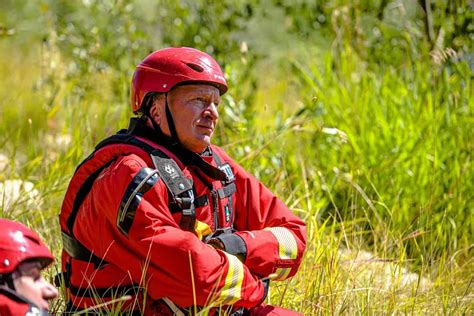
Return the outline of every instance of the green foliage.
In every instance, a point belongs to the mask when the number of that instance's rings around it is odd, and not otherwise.
[[[23,185],[20,199],[8,200],[0,191],[0,216],[21,220],[36,228],[56,253],[60,251],[58,212],[68,182],[76,166],[102,138],[125,126],[130,115],[128,103],[129,82],[135,65],[152,50],[171,45],[196,47],[215,56],[225,70],[231,88],[225,96],[215,142],[221,145],[238,161],[280,196],[308,224],[308,250],[299,274],[290,281],[272,285],[271,301],[309,314],[362,313],[473,313],[472,296],[474,211],[472,154],[473,150],[473,3],[464,1],[335,1],[237,0],[213,1],[89,0],[85,1],[35,0],[26,2],[1,1],[0,9],[0,155],[0,183],[20,179],[34,184],[35,193]],[[359,261],[342,257],[341,249],[369,251],[378,257],[362,260],[368,268],[374,260],[388,261],[391,278],[379,286],[377,275],[361,273],[353,266]],[[408,289],[402,286],[401,267],[419,274],[418,283]],[[422,286],[424,276],[431,286]],[[396,286],[385,286],[397,279]]]

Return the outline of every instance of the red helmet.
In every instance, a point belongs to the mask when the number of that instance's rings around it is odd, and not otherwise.
[[[45,267],[53,262],[54,258],[49,250],[36,233],[20,223],[4,219],[0,219],[0,274],[8,274],[13,272],[23,261],[31,259],[36,259]]]
[[[151,92],[157,92],[161,93],[170,91],[176,84],[192,82],[209,84],[217,87],[220,91],[221,96],[227,91],[227,84],[222,71],[217,62],[209,55],[196,49],[185,47],[179,48],[167,48],[156,51],[147,56],[137,67],[133,76],[131,92],[131,105],[134,112],[138,112],[141,108],[144,97]]]

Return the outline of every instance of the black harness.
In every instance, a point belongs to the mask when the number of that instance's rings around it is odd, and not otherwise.
[[[169,208],[172,213],[181,212],[180,227],[184,230],[194,232],[196,219],[196,213],[195,208],[208,204],[207,195],[195,198],[193,181],[185,176],[175,161],[162,151],[136,138],[134,132],[143,133],[142,126],[137,125],[137,121],[132,120],[129,130],[122,130],[116,134],[100,142],[95,148],[94,152],[79,165],[76,171],[86,162],[91,159],[98,150],[108,145],[121,144],[131,145],[141,149],[149,154],[155,169],[146,168],[142,175],[135,176],[140,182],[140,189],[145,190],[151,188],[160,178],[166,184],[170,198]],[[63,249],[71,258],[93,264],[96,270],[108,264],[104,259],[97,256],[79,241],[74,235],[73,228],[79,210],[86,197],[91,190],[94,182],[104,169],[111,165],[116,159],[112,159],[90,174],[78,191],[74,200],[71,212],[66,221],[69,233],[62,231]],[[207,175],[222,182],[223,187],[217,190],[211,190],[214,204],[214,214],[218,213],[218,199],[228,198],[228,204],[224,207],[226,223],[232,221],[232,196],[236,191],[235,180],[230,165],[222,163],[217,154],[213,156],[219,166],[217,168],[207,163],[197,154],[180,147],[170,148],[184,164],[197,166]],[[73,287],[68,280],[72,269],[69,261],[66,265],[66,272],[57,275],[55,281],[56,285],[65,284],[74,296],[89,297],[99,296],[108,297],[115,295],[136,294],[143,289],[136,285],[123,286],[114,288],[94,289],[93,293],[88,289]],[[127,236],[132,224],[135,210],[129,211],[128,205],[121,205],[117,219],[117,226],[121,232]],[[215,221],[216,231],[220,230],[216,216]],[[69,301],[69,308],[76,309]],[[165,138],[164,145],[169,145]],[[140,192],[130,192],[135,194]]]

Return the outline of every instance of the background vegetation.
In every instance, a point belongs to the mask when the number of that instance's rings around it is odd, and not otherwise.
[[[61,248],[57,216],[69,180],[75,168],[99,140],[125,126],[131,114],[128,105],[129,82],[136,64],[151,51],[167,46],[192,46],[214,55],[224,68],[230,85],[215,141],[222,146],[239,162],[277,193],[308,225],[309,248],[299,275],[286,283],[273,283],[270,301],[308,314],[398,313],[421,314],[473,314],[474,239],[473,96],[473,75],[474,3],[470,1],[415,0],[327,1],[282,0],[168,1],[136,0],[41,0],[21,1],[5,0],[0,2],[0,216],[23,221],[38,231],[58,256]],[[54,310],[63,308],[59,299]]]

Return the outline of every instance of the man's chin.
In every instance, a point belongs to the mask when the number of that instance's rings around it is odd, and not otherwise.
[[[204,137],[200,137],[200,138],[195,140],[192,144],[183,144],[187,149],[200,154],[201,153],[211,144],[211,138],[208,136]]]

